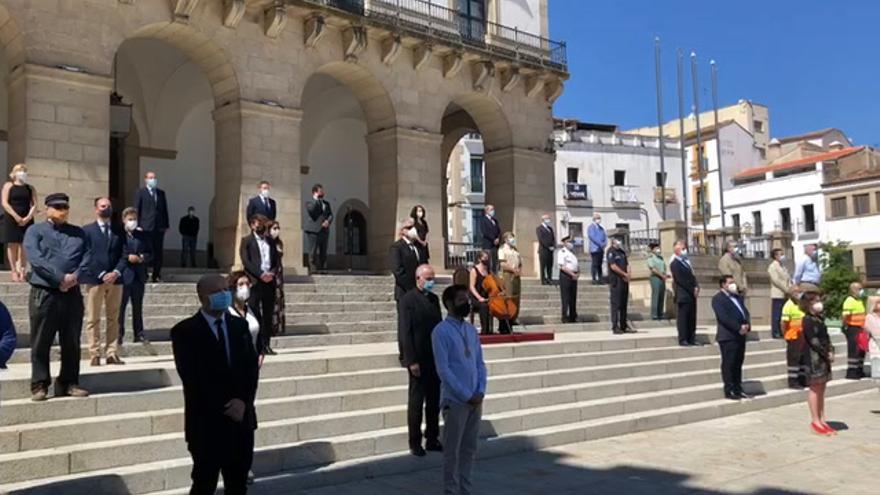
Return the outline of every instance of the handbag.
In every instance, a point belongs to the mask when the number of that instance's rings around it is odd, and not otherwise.
[[[859,351],[864,353],[868,352],[869,348],[869,343],[870,337],[867,331],[863,329],[856,335],[856,344]]]

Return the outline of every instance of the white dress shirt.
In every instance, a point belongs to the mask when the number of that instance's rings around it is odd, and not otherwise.
[[[268,242],[262,237],[255,234],[254,235],[257,241],[260,252],[261,257],[261,261],[260,265],[262,273],[268,273],[271,269],[271,260],[270,247]]]
[[[563,247],[559,252],[558,257],[558,266],[562,269],[566,269],[575,273],[579,273],[579,266],[577,256],[567,248]]]

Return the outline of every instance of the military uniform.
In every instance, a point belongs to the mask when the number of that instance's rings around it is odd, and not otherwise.
[[[842,311],[843,323],[842,327],[847,341],[847,366],[846,379],[860,379],[864,377],[864,363],[865,353],[858,348],[857,339],[859,334],[864,331],[866,316],[866,309],[864,301],[849,295],[844,301]]]
[[[623,249],[617,248],[613,248],[608,251],[607,258],[609,276],[608,274],[610,296],[612,331],[616,333],[621,333],[627,329],[627,310],[629,294],[629,282],[610,268],[616,266],[626,273],[628,269],[628,262],[626,254]]]

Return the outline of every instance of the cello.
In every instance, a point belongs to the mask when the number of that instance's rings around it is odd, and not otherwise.
[[[488,304],[490,315],[498,319],[500,323],[499,328],[499,332],[503,334],[510,334],[512,330],[510,322],[518,312],[518,306],[512,297],[505,295],[502,284],[494,274],[488,273],[484,278],[482,286],[488,295]]]

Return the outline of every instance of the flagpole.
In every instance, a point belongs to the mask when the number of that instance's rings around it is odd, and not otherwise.
[[[695,154],[696,155],[697,171],[699,178],[700,188],[702,199],[699,206],[702,220],[703,240],[704,245],[708,251],[708,244],[706,214],[706,206],[707,200],[704,179],[702,141],[702,134],[700,124],[699,83],[698,85],[697,62],[696,52],[691,51],[691,67],[695,117],[697,146]]]
[[[657,106],[658,130],[658,147],[660,158],[661,180],[661,217],[664,221],[667,219],[666,210],[666,174],[664,150],[663,135],[663,119],[662,96],[661,67],[661,53],[660,38],[655,36],[655,62],[656,84]]]
[[[683,207],[683,218],[686,224],[689,225],[688,212],[688,177],[686,163],[685,134],[684,127],[684,111],[685,113],[683,74],[684,74],[683,63],[683,54],[680,48],[677,51],[677,83],[679,111],[679,140],[680,150],[681,168],[682,188],[681,195]]]
[[[710,63],[711,69],[712,92],[716,138],[717,164],[717,172],[719,179],[719,209],[721,216],[722,233],[726,226],[724,203],[724,184],[722,170],[722,160],[721,141],[718,114],[717,74],[717,67],[715,61],[711,59]]]

